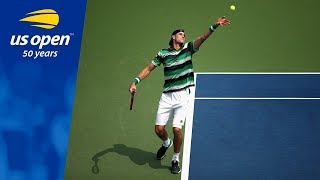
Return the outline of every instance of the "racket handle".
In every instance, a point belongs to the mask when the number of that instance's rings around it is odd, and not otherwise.
[[[134,99],[134,95],[135,93],[134,92],[132,93],[131,94],[130,106],[130,110],[132,110],[133,106]]]

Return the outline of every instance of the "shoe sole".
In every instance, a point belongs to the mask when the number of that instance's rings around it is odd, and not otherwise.
[[[180,174],[181,173],[181,169],[179,172],[173,172],[171,171],[172,174]]]
[[[172,174],[177,174],[181,173],[181,169],[177,172],[175,172],[171,171]]]

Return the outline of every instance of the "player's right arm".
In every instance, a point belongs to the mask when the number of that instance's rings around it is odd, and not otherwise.
[[[136,91],[136,85],[148,76],[156,67],[161,65],[161,63],[163,60],[161,51],[158,52],[158,53],[150,63],[143,69],[133,81],[130,85],[129,92],[131,93],[135,93]]]
[[[131,92],[129,93],[135,93],[136,91],[136,84],[137,84],[148,76],[155,68],[156,67],[153,62],[152,62],[148,64],[138,75],[130,85],[129,91]]]

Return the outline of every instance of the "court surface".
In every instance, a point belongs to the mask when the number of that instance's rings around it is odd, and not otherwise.
[[[198,179],[205,180],[217,179],[221,180],[234,179],[240,180],[249,179],[264,179],[281,180],[288,179],[292,180],[299,179],[311,180],[320,179],[320,96],[320,73],[196,73],[196,88],[194,101],[185,128],[185,137],[183,161],[181,180],[194,180]]]
[[[130,179],[149,180],[180,180],[182,174],[174,175],[169,171],[173,151],[172,147],[168,152],[167,156],[161,161],[153,160],[161,142],[154,132],[154,120],[162,91],[163,81],[163,67],[156,68],[149,77],[138,84],[138,92],[135,97],[133,111],[129,110],[130,95],[127,91],[132,80],[153,58],[160,48],[167,47],[170,35],[174,29],[185,28],[187,41],[193,40],[206,31],[216,18],[224,15],[231,20],[231,25],[220,28],[204,43],[199,51],[193,56],[194,70],[198,72],[320,72],[320,54],[318,50],[320,39],[320,26],[318,22],[320,1],[312,0],[303,1],[277,0],[258,1],[252,0],[243,1],[207,0],[196,3],[192,0],[176,1],[165,0],[156,5],[154,1],[88,1],[85,20],[74,102],[72,121],[70,132],[64,180],[99,180],[103,179],[122,180]],[[210,125],[206,120],[200,119],[198,100],[196,100],[195,125],[199,122],[201,126]],[[231,133],[220,127],[216,127],[215,133],[227,138],[222,132]],[[210,144],[217,150],[224,147],[211,140]],[[217,173],[225,166],[218,164],[211,171]],[[93,173],[92,168],[97,163],[100,173]],[[232,3],[236,5],[235,12],[228,9]],[[168,130],[169,136],[173,137],[170,123]],[[193,168],[189,175],[193,176],[198,168]],[[191,155],[191,165],[196,155]],[[184,150],[179,157],[182,161]],[[299,22],[303,22],[304,26],[300,26]],[[209,112],[203,115],[209,117]],[[172,14],[173,8],[177,13]],[[196,151],[194,145],[192,152]],[[229,163],[235,164],[236,160]],[[98,162],[92,160],[98,158]],[[214,86],[214,90],[219,89]]]

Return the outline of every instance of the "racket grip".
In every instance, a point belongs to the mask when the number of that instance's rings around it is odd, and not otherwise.
[[[130,110],[132,110],[133,106],[134,99],[134,95],[135,93],[134,92],[132,93],[131,94],[130,106]]]

